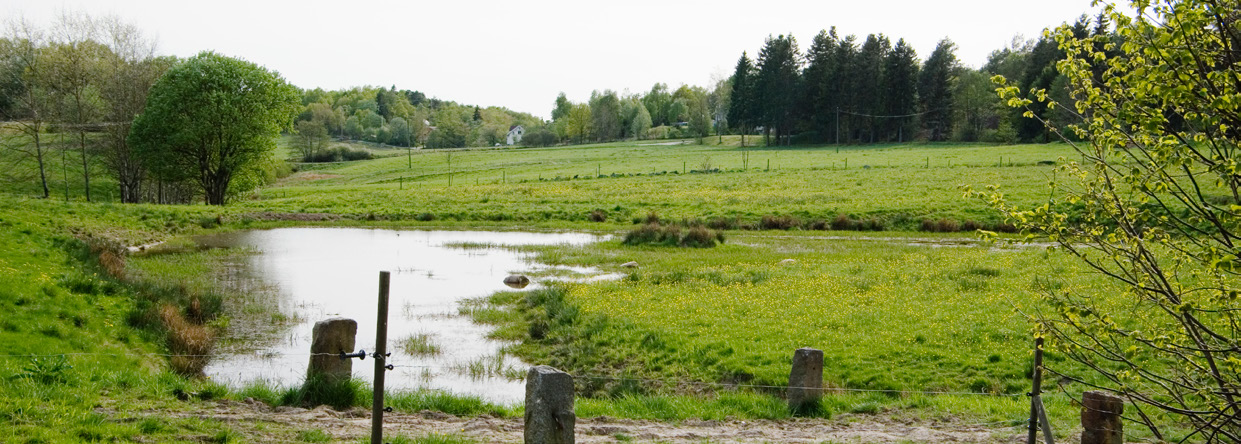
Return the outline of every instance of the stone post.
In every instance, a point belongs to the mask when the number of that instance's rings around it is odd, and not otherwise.
[[[526,389],[524,443],[529,444],[573,444],[575,420],[574,405],[574,384],[572,376],[549,366],[537,366],[530,369],[526,379]]]
[[[1123,425],[1121,418],[1124,407],[1123,399],[1103,391],[1088,391],[1083,393],[1081,420],[1083,428],[1081,439],[1081,444],[1123,444]]]
[[[796,349],[789,379],[788,400],[790,409],[797,412],[820,398],[823,392],[822,387],[824,355],[821,350],[809,348]]]
[[[351,319],[339,318],[333,318],[317,322],[313,327],[311,349],[307,379],[321,378],[321,382],[333,383],[347,380],[351,377],[352,359],[340,359],[340,352],[353,353],[357,329],[357,322]]]

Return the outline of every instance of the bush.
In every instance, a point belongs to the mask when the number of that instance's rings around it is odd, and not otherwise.
[[[607,212],[600,209],[593,210],[588,216],[588,219],[593,222],[605,222],[607,219]]]
[[[801,226],[801,222],[795,217],[788,215],[781,216],[763,215],[760,221],[759,228],[766,230],[787,230]]]
[[[336,147],[308,154],[303,157],[304,162],[320,163],[321,162],[334,162],[364,160],[368,160],[373,159],[373,155],[367,150],[356,150],[341,146]]]
[[[949,232],[957,232],[961,231],[960,224],[955,220],[944,218],[937,220],[923,219],[920,227],[921,231],[946,233]]]
[[[724,243],[724,235],[699,224],[691,227],[683,234],[680,226],[674,225],[661,226],[658,222],[643,225],[627,233],[621,242],[626,245],[651,245],[674,246],[697,248],[712,248],[718,243]]]
[[[536,128],[528,131],[526,133],[522,138],[522,144],[529,147],[542,147],[554,145],[559,142],[557,136],[552,132],[545,128]]]

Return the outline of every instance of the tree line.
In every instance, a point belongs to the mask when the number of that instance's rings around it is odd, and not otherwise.
[[[962,66],[955,55],[956,45],[945,37],[924,61],[904,39],[894,41],[884,34],[871,34],[862,39],[854,35],[840,36],[834,27],[817,33],[804,53],[792,35],[769,37],[755,58],[743,52],[729,78],[717,80],[708,88],[684,84],[671,93],[667,85],[659,82],[644,94],[621,95],[611,90],[595,91],[586,103],[571,103],[562,92],[556,99],[546,130],[551,141],[571,143],[633,139],[693,137],[701,138],[711,133],[747,135],[760,133],[774,144],[877,143],[919,140],[1006,143],[1052,141],[1052,136],[1039,121],[1064,124],[1074,117],[1070,111],[1036,105],[1030,115],[1007,108],[996,93],[992,77],[1000,74],[1033,96],[1041,91],[1069,104],[1067,78],[1058,72],[1055,63],[1066,56],[1050,34],[1036,39],[1014,38],[1010,46],[993,51],[982,68]],[[1100,36],[1116,39],[1100,17],[1091,20],[1084,16],[1065,26],[1077,37]]]
[[[326,150],[332,139],[364,141],[401,147],[454,148],[470,146],[492,146],[506,143],[506,136],[513,126],[537,127],[542,121],[530,114],[511,111],[505,108],[472,106],[428,97],[422,92],[392,87],[386,88],[369,86],[330,91],[319,88],[302,91],[302,110],[295,123],[297,145],[305,160],[310,161]]]

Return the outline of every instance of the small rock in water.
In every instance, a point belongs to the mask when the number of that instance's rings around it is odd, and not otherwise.
[[[635,261],[625,263],[621,265],[621,267],[626,268],[638,268],[639,264]]]
[[[797,260],[789,258],[791,259],[785,259],[778,262],[778,265],[785,266],[791,265],[796,263],[796,261]]]
[[[512,288],[520,289],[525,287],[529,285],[530,279],[523,275],[510,275],[503,280],[504,284]]]

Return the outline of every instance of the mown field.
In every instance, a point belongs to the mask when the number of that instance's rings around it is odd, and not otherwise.
[[[825,380],[830,387],[859,391],[831,394],[815,416],[882,413],[908,419],[988,422],[1001,434],[1019,434],[1030,382],[1032,327],[1025,316],[1042,308],[1038,292],[1050,290],[1109,296],[1115,289],[1065,256],[1039,248],[972,243],[972,233],[924,233],[924,221],[949,221],[957,229],[1003,224],[983,203],[964,199],[960,187],[999,184],[1018,205],[1044,201],[1054,167],[1046,164],[1072,154],[1068,146],[901,145],[856,147],[740,148],[735,137],[720,144],[658,145],[634,142],[549,148],[418,151],[375,149],[378,159],[330,164],[294,164],[296,172],[222,207],[84,204],[71,186],[71,203],[30,199],[30,184],[6,186],[0,197],[0,304],[8,314],[0,326],[0,380],[0,419],[30,443],[83,439],[230,440],[296,436],[273,425],[261,432],[208,419],[154,424],[117,412],[124,410],[193,409],[214,399],[255,398],[272,404],[298,405],[306,393],[261,384],[233,389],[175,375],[165,357],[171,339],[151,309],[166,301],[187,307],[189,295],[220,303],[218,317],[203,324],[222,328],[246,310],[276,322],[280,315],[249,306],[254,299],[220,293],[211,278],[228,253],[182,248],[181,252],[129,258],[123,279],[99,262],[97,240],[133,246],[163,241],[189,247],[189,233],[293,225],[357,225],[412,228],[572,229],[621,234],[652,214],[674,223],[695,219],[728,227],[724,245],[706,249],[624,245],[617,240],[581,247],[530,248],[540,263],[594,267],[621,278],[587,283],[569,281],[535,293],[502,293],[462,308],[481,322],[495,324],[497,336],[516,341],[510,350],[532,364],[553,364],[581,376],[579,414],[670,420],[693,418],[788,418],[775,387],[786,383],[792,350],[809,345],[826,351]],[[493,406],[474,399],[413,393],[394,403],[400,412],[428,408],[460,414],[520,415],[521,406]],[[1047,400],[1058,434],[1072,434],[1078,413],[1069,398],[1081,389],[1070,386]],[[330,213],[342,219],[314,222],[268,219],[282,213]],[[871,222],[881,233],[829,230],[843,216],[845,221]],[[355,387],[341,403],[369,405],[365,387]],[[764,231],[764,215],[797,222]],[[83,353],[41,362],[25,355]],[[1077,371],[1053,354],[1048,363]],[[618,267],[637,260],[637,270]]]

